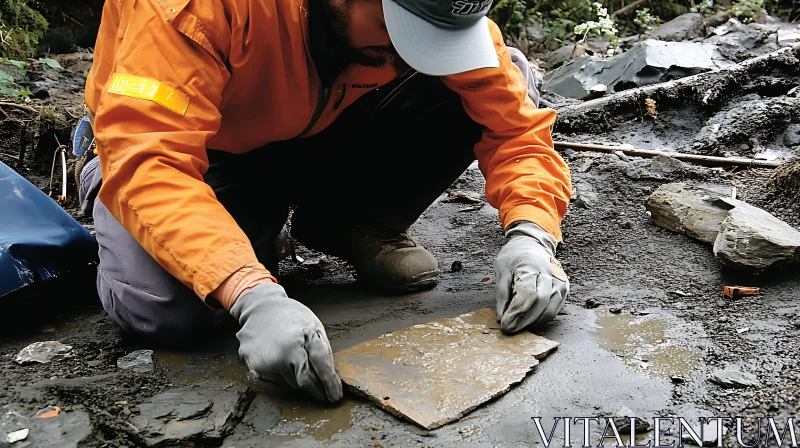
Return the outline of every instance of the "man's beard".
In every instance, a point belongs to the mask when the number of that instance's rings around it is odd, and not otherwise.
[[[347,12],[348,2],[353,0],[345,0],[344,6],[336,6],[332,4],[331,0],[322,0],[327,17],[332,28],[339,39],[345,56],[353,63],[370,67],[382,67],[388,65],[393,66],[399,74],[408,68],[402,59],[396,56],[393,50],[390,54],[386,48],[360,48],[356,47],[349,36],[348,31],[349,20]],[[387,53],[377,56],[366,53],[366,50],[380,51],[384,51]]]

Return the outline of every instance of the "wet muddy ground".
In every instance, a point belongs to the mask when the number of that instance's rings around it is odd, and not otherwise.
[[[739,198],[767,209],[796,227],[800,227],[800,205],[794,200],[768,195],[769,170],[723,170],[685,165],[663,168],[643,159],[567,151],[563,155],[572,168],[577,194],[564,222],[564,243],[558,254],[573,285],[565,312],[540,333],[561,346],[538,365],[534,373],[505,395],[472,412],[463,419],[433,431],[419,429],[351,395],[336,408],[316,403],[281,388],[247,379],[232,332],[215,335],[188,348],[157,347],[124,337],[106,317],[88,288],[50,291],[29,300],[61,304],[56,315],[33,305],[14,319],[31,323],[3,334],[0,344],[0,410],[27,418],[46,406],[60,406],[62,418],[37,421],[26,441],[13,446],[141,446],[145,444],[140,421],[152,406],[148,398],[189,385],[195,390],[234,394],[235,409],[222,431],[210,430],[183,441],[186,445],[240,447],[275,446],[534,446],[542,443],[531,417],[541,417],[547,431],[555,417],[608,416],[624,406],[643,419],[657,416],[774,416],[782,421],[798,414],[800,330],[800,277],[795,266],[769,276],[749,277],[721,270],[709,246],[653,226],[643,202],[661,184],[674,181],[707,182],[738,187]],[[307,304],[324,322],[334,350],[338,351],[397,329],[494,306],[493,259],[504,243],[495,209],[437,201],[412,228],[412,233],[437,256],[443,272],[442,283],[432,291],[406,296],[384,296],[361,290],[354,284],[352,272],[341,261],[318,270],[284,261],[284,283],[291,296]],[[556,132],[556,138],[656,146],[660,142],[689,141],[716,112],[680,111],[681,103],[666,103],[659,123],[624,114],[606,116],[608,125]],[[54,340],[73,346],[73,356],[47,365],[19,366],[12,361],[17,352],[30,342]],[[756,375],[762,387],[727,390],[709,381],[709,373],[730,366]],[[150,374],[118,370],[116,358],[141,348],[154,349],[155,369]],[[484,193],[480,173],[473,165],[449,190]],[[722,287],[731,283],[762,287],[758,296],[733,300],[722,297]],[[778,115],[767,134],[774,143],[788,127],[800,125],[797,115]],[[751,104],[752,91],[732,96],[718,111]],[[799,76],[773,71],[781,85],[800,85]],[[581,443],[581,425],[573,427],[573,444]],[[780,94],[796,110],[796,100]],[[303,257],[318,255],[300,247]],[[464,269],[449,270],[458,261]],[[7,158],[14,148],[3,147]]]

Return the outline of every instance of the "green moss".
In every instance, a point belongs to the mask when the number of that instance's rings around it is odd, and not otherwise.
[[[27,0],[0,0],[0,31],[2,31],[3,42],[0,42],[0,56],[15,59],[22,59],[35,56],[35,47],[48,29],[48,24],[45,18],[37,11],[31,8]]]

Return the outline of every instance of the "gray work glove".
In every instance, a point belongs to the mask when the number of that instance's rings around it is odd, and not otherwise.
[[[283,287],[270,281],[259,285],[241,295],[229,311],[242,327],[236,335],[240,343],[239,352],[249,369],[268,381],[287,384],[293,388],[303,390],[320,400],[327,400],[334,404],[343,397],[342,382],[335,370],[333,354],[323,325],[311,310],[304,305],[288,297]]]
[[[506,236],[509,240],[497,256],[494,267],[496,280],[496,296],[498,320],[504,333],[512,334],[529,327],[536,327],[553,320],[562,308],[569,293],[569,280],[555,256],[557,241],[553,236],[534,223],[522,221],[512,225],[506,232]]]

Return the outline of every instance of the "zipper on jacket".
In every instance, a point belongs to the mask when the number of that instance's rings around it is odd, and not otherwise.
[[[338,100],[334,103],[333,109],[336,110],[340,107],[346,95],[347,84],[341,84],[339,89],[340,91]]]
[[[329,102],[330,98],[331,89],[326,87],[321,86],[319,91],[316,109],[315,110],[310,121],[305,129],[300,133],[298,137],[302,137],[303,136],[312,130],[319,120],[322,114],[326,108]]]
[[[307,126],[297,137],[302,137],[313,129],[319,120],[322,114],[327,106],[330,99],[331,89],[324,86],[320,79],[310,52],[309,44],[306,36],[308,32],[307,28],[308,12],[304,5],[300,5],[300,11],[303,16],[300,21],[301,29],[306,56],[311,70],[315,75],[320,86],[316,107],[311,119]]]

